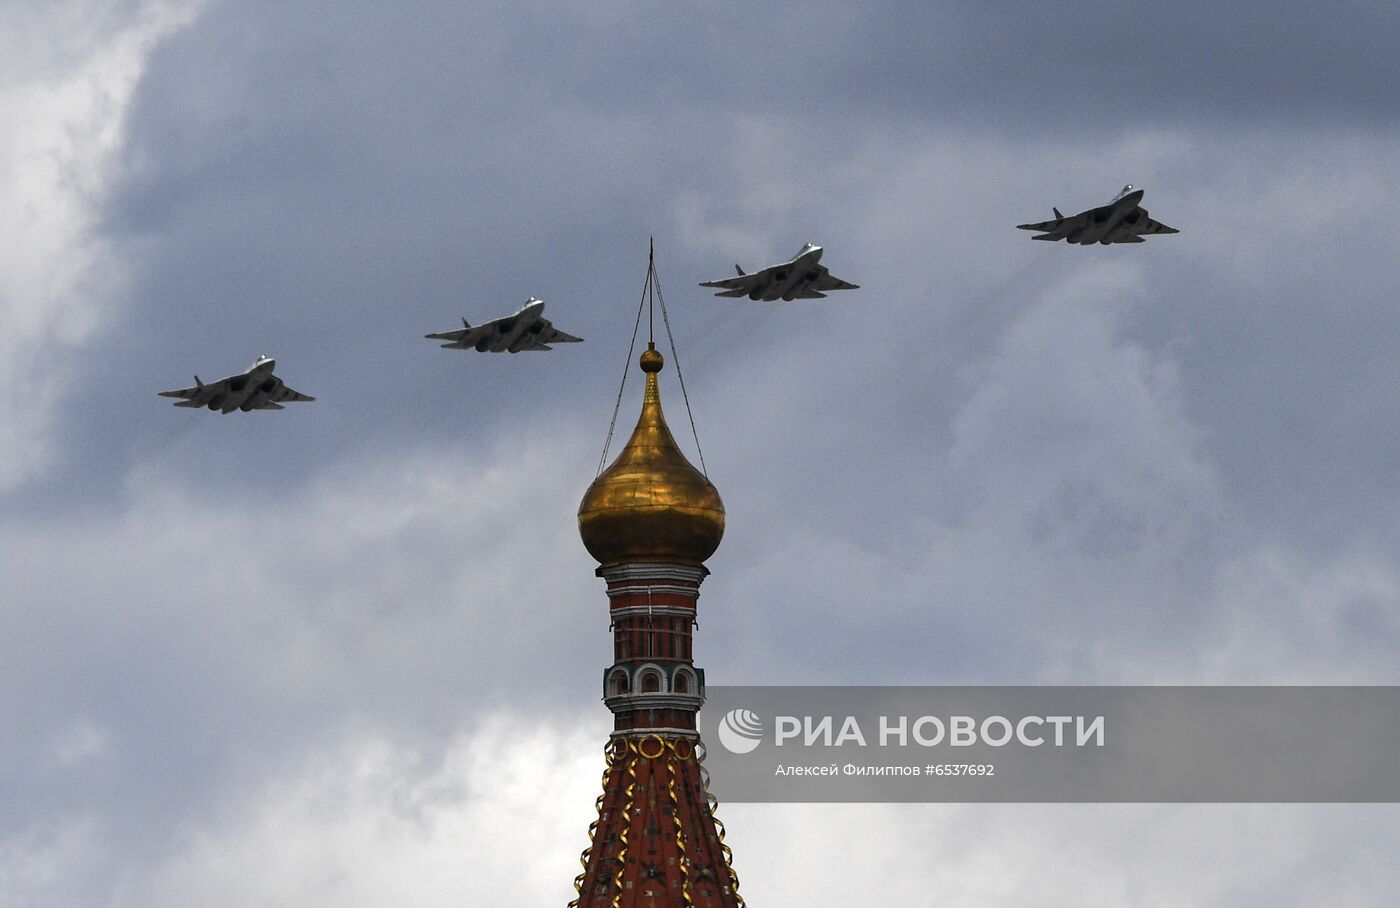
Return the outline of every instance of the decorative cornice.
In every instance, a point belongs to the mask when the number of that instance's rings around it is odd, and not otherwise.
[[[705,700],[703,694],[697,693],[648,692],[604,696],[604,703],[614,713],[651,709],[673,709],[697,711],[701,708]]]
[[[610,739],[629,738],[637,738],[660,734],[682,737],[698,741],[700,737],[698,730],[665,726],[653,726],[649,727],[641,727],[619,731],[615,731],[610,734]]]
[[[594,574],[610,583],[631,580],[651,580],[666,579],[693,583],[698,586],[710,572],[705,566],[667,562],[626,562],[597,567]]]
[[[670,595],[683,597],[691,599],[698,599],[698,588],[693,586],[678,586],[663,584],[637,584],[622,586],[610,586],[606,591],[609,599],[614,599],[646,594],[655,595]]]
[[[627,617],[652,615],[696,619],[696,612],[695,608],[675,606],[656,606],[643,605],[639,606],[625,606],[612,609],[609,613],[613,620]]]

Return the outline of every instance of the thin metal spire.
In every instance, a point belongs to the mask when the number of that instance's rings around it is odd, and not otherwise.
[[[654,313],[656,301],[660,301],[664,325],[694,440],[702,474],[708,477],[692,411],[690,406],[677,351],[654,260],[654,237],[649,237],[648,266],[623,373],[613,413],[596,475],[603,472],[613,436],[628,373],[630,369],[643,306],[648,310],[648,349],[655,349],[654,334]]]

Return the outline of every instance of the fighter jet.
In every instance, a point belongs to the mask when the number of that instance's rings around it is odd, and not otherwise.
[[[858,285],[852,284],[831,276],[827,268],[819,264],[823,251],[822,247],[808,243],[788,262],[766,268],[748,275],[736,264],[737,277],[704,282],[699,286],[723,289],[715,295],[722,297],[747,297],[752,300],[774,301],[780,298],[784,300],[824,298],[826,294],[820,291],[858,289]]]
[[[276,361],[262,354],[246,371],[206,384],[195,375],[196,387],[159,392],[160,396],[180,398],[173,406],[191,408],[205,407],[227,414],[235,410],[246,412],[256,409],[280,410],[282,402],[312,401],[316,399],[288,388],[274,373]]]
[[[522,308],[512,315],[496,319],[474,327],[463,317],[463,329],[425,335],[429,339],[451,341],[440,346],[452,349],[474,349],[480,352],[515,352],[552,349],[548,344],[579,342],[583,339],[565,333],[555,328],[549,320],[542,317],[545,302],[531,296]]]
[[[1129,184],[1107,205],[1091,209],[1067,218],[1054,208],[1055,219],[1047,222],[1018,225],[1018,229],[1040,231],[1033,239],[1052,241],[1066,239],[1068,243],[1081,245],[1144,242],[1143,235],[1174,234],[1178,231],[1148,217],[1148,212],[1139,204],[1145,192]]]

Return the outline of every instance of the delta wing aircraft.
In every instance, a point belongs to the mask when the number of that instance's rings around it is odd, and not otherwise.
[[[1064,239],[1069,243],[1081,245],[1123,243],[1142,243],[1144,235],[1175,234],[1179,231],[1150,218],[1146,209],[1139,205],[1145,191],[1129,184],[1108,204],[1066,218],[1054,207],[1055,219],[1047,222],[1018,225],[1018,229],[1042,232],[1031,239],[1053,241]]]
[[[724,297],[747,297],[752,300],[774,301],[780,298],[784,300],[825,298],[824,291],[858,289],[857,285],[835,278],[826,267],[819,264],[823,251],[822,247],[808,243],[788,262],[768,267],[748,275],[736,264],[737,277],[704,282],[699,286],[722,289],[716,296]]]
[[[496,319],[474,327],[463,317],[463,329],[425,335],[429,339],[450,341],[441,345],[445,348],[466,350],[474,349],[480,352],[515,352],[552,349],[548,344],[580,342],[582,339],[557,330],[549,320],[542,317],[544,301],[531,297],[523,307],[512,315]]]
[[[314,401],[313,397],[302,394],[286,386],[274,373],[276,361],[264,355],[259,357],[246,371],[206,384],[195,375],[196,387],[158,392],[160,396],[180,398],[173,406],[191,408],[205,407],[227,414],[235,410],[246,412],[256,409],[281,410],[283,402]]]

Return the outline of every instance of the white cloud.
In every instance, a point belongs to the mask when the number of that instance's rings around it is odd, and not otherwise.
[[[527,716],[497,715],[451,741],[441,752],[425,753],[392,741],[369,739],[320,755],[299,769],[248,793],[220,816],[206,818],[186,831],[174,852],[139,877],[128,877],[114,906],[183,908],[188,905],[355,908],[359,906],[522,905],[561,904],[573,895],[571,884],[586,837],[602,763],[602,740],[575,728],[544,728]]]
[[[402,685],[426,693],[434,684],[469,676],[495,690],[557,683],[524,658],[522,678],[499,674],[534,649],[537,631],[563,643],[574,628],[595,626],[606,644],[605,617],[561,603],[601,600],[588,581],[592,564],[578,540],[573,518],[591,448],[567,433],[503,444],[481,459],[442,450],[409,449],[355,457],[325,467],[313,484],[292,494],[222,497],[203,488],[197,474],[181,479],[168,460],[149,464],[131,477],[123,506],[114,514],[80,513],[5,536],[0,585],[14,633],[0,646],[10,651],[1,671],[16,685],[58,671],[65,691],[116,682],[145,698],[166,671],[188,680],[175,698],[228,696],[247,707],[387,709]],[[71,720],[101,723],[102,717],[73,715]],[[138,701],[126,707],[139,712],[151,706]]]
[[[1228,515],[1228,503],[1181,398],[1179,376],[1173,360],[1125,336],[1124,325],[1146,297],[1138,269],[1121,265],[1087,265],[1043,288],[1006,327],[985,358],[965,368],[966,395],[956,403],[945,448],[917,446],[934,434],[911,425],[923,415],[915,392],[896,382],[877,397],[901,396],[899,432],[870,436],[839,433],[821,441],[821,457],[798,464],[782,482],[814,494],[813,519],[793,524],[785,516],[805,501],[748,509],[770,538],[735,564],[743,579],[725,587],[762,589],[758,601],[792,601],[808,614],[826,616],[787,631],[783,611],[740,614],[752,634],[796,633],[809,649],[786,669],[808,672],[813,651],[828,654],[814,663],[843,674],[863,666],[885,678],[964,680],[966,671],[985,681],[1086,679],[1095,676],[1114,649],[1142,638],[1182,659],[1192,651]],[[784,362],[772,369],[810,375],[815,367]],[[838,470],[818,467],[839,463],[841,450],[862,452]],[[841,373],[816,379],[833,395]],[[813,404],[783,409],[785,418],[808,411]],[[820,397],[804,384],[795,393]],[[916,642],[932,649],[920,658]]]
[[[1184,531],[1172,514],[1211,512],[1216,506],[1215,480],[1196,448],[1196,430],[1182,412],[1175,364],[1122,337],[1127,305],[1145,299],[1137,270],[1123,264],[1089,267],[1045,291],[1039,303],[1010,325],[992,361],[976,368],[975,392],[954,420],[949,465],[957,478],[954,493],[976,512],[973,522],[990,519],[1024,538],[1040,539],[1083,552],[1177,548],[1186,541],[1162,536]]]
[[[315,483],[290,495],[223,498],[171,477],[168,463],[152,464],[131,479],[123,507],[102,515],[82,513],[0,534],[0,727],[26,730],[0,738],[1,807],[8,837],[0,869],[26,891],[42,892],[50,865],[69,859],[84,867],[82,879],[61,884],[85,892],[102,891],[118,875],[144,876],[150,855],[167,852],[193,829],[219,835],[223,807],[315,755],[332,755],[369,736],[389,748],[431,750],[492,711],[539,702],[542,723],[597,704],[589,682],[607,658],[606,602],[572,522],[591,452],[568,434],[504,444],[481,460],[441,450],[406,450],[328,465]],[[267,884],[291,886],[296,863],[288,857]],[[597,751],[605,734],[606,711],[582,717],[598,733]],[[257,820],[272,824],[313,823],[315,818],[292,816]],[[343,848],[351,851],[367,831],[347,830]],[[504,878],[476,876],[476,886],[507,886]],[[121,841],[126,851],[111,853],[93,839]],[[374,768],[363,783],[367,788],[391,770]],[[399,761],[373,749],[362,760]],[[331,885],[321,877],[305,877],[306,886]]]
[[[1373,905],[1378,893],[1393,891],[1400,881],[1395,863],[1380,858],[1397,844],[1393,805],[738,805],[722,805],[742,892],[753,905],[868,904],[962,908],[1021,905],[1264,906],[1286,904]]]
[[[21,831],[7,829],[0,833],[0,903],[17,908],[47,908],[60,905],[81,905],[89,902],[93,894],[86,889],[87,875],[94,870],[93,863],[104,848],[93,822],[80,818],[67,821],[49,822]]]
[[[150,49],[163,37],[191,19],[195,4],[153,1],[138,7],[126,21],[108,21],[96,4],[19,5],[5,12],[18,20],[16,29],[0,29],[0,57],[9,60],[0,89],[0,116],[7,125],[0,142],[0,232],[0,319],[6,326],[0,337],[0,383],[7,389],[0,402],[0,492],[43,470],[46,459],[54,454],[47,435],[54,405],[65,389],[61,355],[113,314],[103,304],[124,278],[123,266],[93,234],[94,218],[109,175],[109,162],[123,141],[123,116]],[[48,48],[52,56],[36,54],[34,48]]]
[[[522,905],[566,902],[597,797],[604,739],[594,728],[542,723],[536,717],[499,713],[485,716],[445,743],[421,749],[374,736],[335,742],[236,791],[208,792],[206,809],[164,831],[154,849],[114,834],[102,815],[44,824],[32,831],[0,837],[0,902],[16,908],[103,904],[118,908],[209,906],[423,906],[448,904]]]
[[[1219,579],[1216,602],[1219,610],[1210,635],[1203,640],[1199,657],[1200,675],[1206,678],[1227,678],[1236,683],[1299,684],[1394,684],[1400,681],[1400,666],[1394,657],[1400,649],[1400,580],[1392,563],[1368,551],[1353,548],[1334,558],[1319,561],[1308,555],[1275,547],[1261,547],[1223,566]]]

